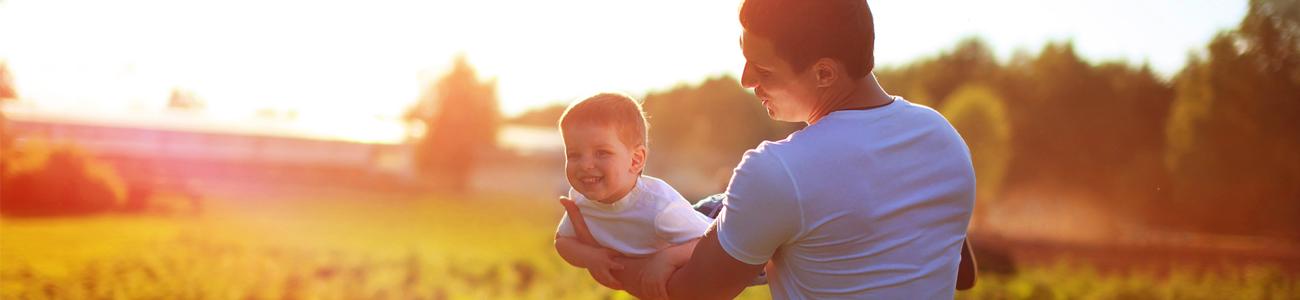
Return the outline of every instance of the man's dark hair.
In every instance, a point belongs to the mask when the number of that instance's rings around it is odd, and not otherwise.
[[[741,7],[739,16],[742,27],[750,33],[772,40],[777,55],[799,71],[805,70],[818,59],[825,57],[841,62],[853,78],[861,78],[869,74],[874,67],[874,28],[872,15],[865,0],[745,0]]]

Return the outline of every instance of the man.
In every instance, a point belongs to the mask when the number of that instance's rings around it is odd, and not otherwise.
[[[764,143],[746,153],[728,185],[722,213],[704,237],[699,240],[688,260],[674,261],[660,257],[619,260],[625,268],[614,275],[636,296],[655,298],[666,295],[673,299],[732,298],[745,288],[765,267],[774,299],[951,299],[975,195],[975,180],[968,149],[953,127],[936,111],[887,94],[872,75],[874,32],[870,10],[864,0],[747,0],[740,9],[741,46],[747,61],[740,81],[753,90],[772,119],[809,124],[782,141]],[[642,270],[681,266],[668,280],[640,277]]]

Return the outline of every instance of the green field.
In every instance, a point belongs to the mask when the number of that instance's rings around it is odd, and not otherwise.
[[[0,299],[438,299],[602,299],[631,297],[598,286],[585,272],[563,263],[551,247],[554,226],[562,210],[551,201],[484,197],[423,196],[412,197],[338,197],[334,199],[208,200],[201,215],[105,216],[57,219],[0,219]],[[1200,274],[1190,271],[1158,276],[1152,273],[1101,274],[1084,267],[1064,265],[1041,267],[1022,267],[1017,275],[985,275],[976,290],[959,293],[957,298],[1026,299],[1149,299],[1222,299],[1227,298],[1296,299],[1300,292],[1300,281],[1268,268],[1242,267],[1239,272]],[[747,289],[741,298],[766,299],[766,286]]]
[[[0,299],[44,298],[67,299],[107,298],[194,299],[548,299],[566,298],[593,299],[628,296],[599,286],[582,270],[568,266],[554,252],[551,239],[562,208],[549,201],[527,201],[488,197],[458,200],[432,196],[415,200],[398,198],[357,200],[321,199],[283,199],[275,202],[241,201],[208,201],[203,213],[196,216],[104,216],[64,219],[3,219],[0,224]],[[755,288],[745,294],[765,299],[766,289]]]

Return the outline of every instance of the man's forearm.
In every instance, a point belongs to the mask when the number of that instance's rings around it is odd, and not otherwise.
[[[698,242],[688,262],[675,272],[669,281],[667,286],[669,297],[673,299],[728,299],[733,298],[746,288],[751,281],[759,274],[764,265],[749,265],[742,262],[736,261],[723,251],[717,239],[715,228],[712,229]]]

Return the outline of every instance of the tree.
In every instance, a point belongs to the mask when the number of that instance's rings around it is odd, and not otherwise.
[[[1016,156],[1009,168],[1008,184],[1049,185],[1088,192],[1101,199],[1117,199],[1109,204],[1117,212],[1138,212],[1144,210],[1150,199],[1161,197],[1160,189],[1166,177],[1159,158],[1163,148],[1163,120],[1174,95],[1169,85],[1155,76],[1148,66],[1134,67],[1122,62],[1107,62],[1095,65],[1083,60],[1075,51],[1072,43],[1048,43],[1036,57],[1022,57],[1012,61],[995,84],[1006,98],[1015,138],[1013,145]]]
[[[0,61],[0,101],[13,100],[17,98],[17,92],[13,85],[13,79],[11,74],[5,61]]]
[[[13,80],[5,61],[0,61],[0,103],[7,101],[14,101],[17,97],[16,89],[13,86]],[[7,155],[6,151],[12,144],[14,137],[9,134],[7,127],[7,119],[2,111],[0,111],[0,153]],[[4,171],[2,166],[0,166],[0,172]]]
[[[113,167],[95,158],[78,146],[66,143],[52,144],[40,139],[34,139],[19,145],[0,156],[0,187],[0,215],[32,217],[39,216],[74,216],[108,212],[123,209],[127,190],[126,184]]]
[[[428,86],[415,107],[407,113],[407,120],[423,122],[425,135],[416,143],[414,158],[418,171],[434,180],[436,186],[457,191],[468,189],[469,179],[478,158],[496,147],[496,136],[501,122],[495,80],[480,81],[476,72],[462,54],[456,58],[450,71],[433,85]]]
[[[567,108],[567,104],[560,103],[537,108],[531,109],[516,117],[510,119],[506,121],[507,123],[532,126],[545,127],[556,127],[560,117]]]
[[[168,102],[168,108],[173,110],[188,111],[202,110],[205,106],[205,102],[192,91],[175,87],[171,91]]]
[[[1173,175],[1174,195],[1168,205],[1174,207],[1189,207],[1183,219],[1201,220],[1191,225],[1203,230],[1231,233],[1263,233],[1294,237],[1300,236],[1300,182],[1300,159],[1295,158],[1300,151],[1300,15],[1300,2],[1279,0],[1252,0],[1246,16],[1237,30],[1222,33],[1210,42],[1205,55],[1191,58],[1176,80],[1177,96],[1166,130],[1168,146],[1165,157],[1165,165]]]
[[[979,38],[971,37],[959,41],[952,50],[943,52],[934,57],[921,60],[900,68],[891,68],[879,70],[875,73],[884,86],[896,88],[910,101],[937,107],[942,105],[942,101],[958,88],[967,83],[990,82],[998,78],[1001,68],[988,45]]]
[[[1011,143],[1012,133],[1004,101],[996,92],[987,86],[976,84],[968,84],[956,90],[944,102],[942,113],[953,125],[968,145],[971,153],[977,180],[977,214],[973,221],[977,226],[985,221],[984,215],[995,205],[1000,195],[1002,185],[1012,153]]]

